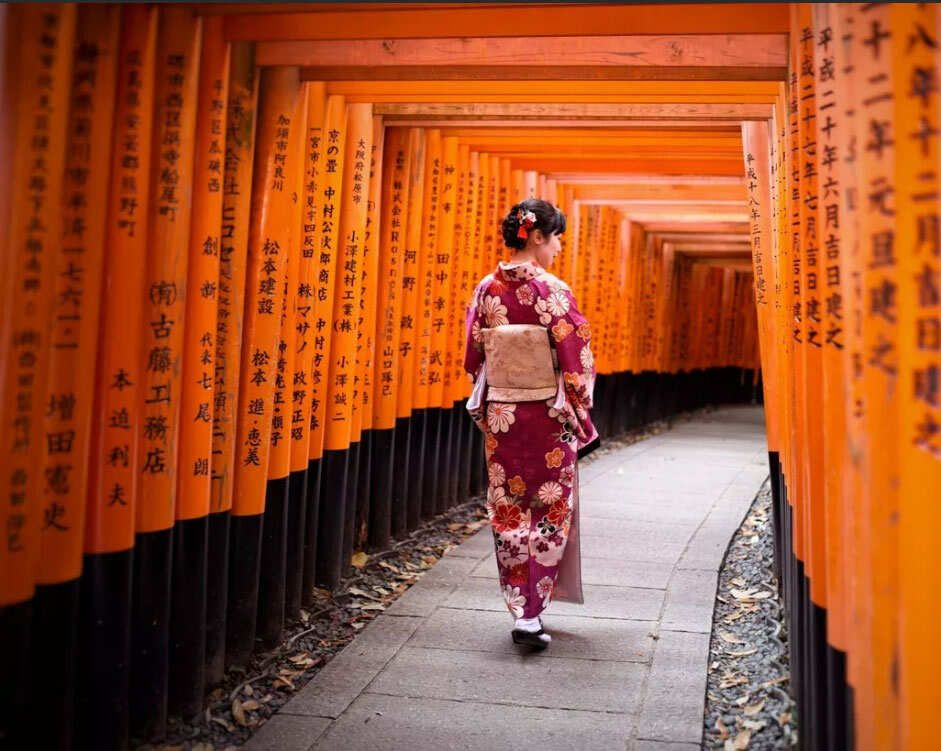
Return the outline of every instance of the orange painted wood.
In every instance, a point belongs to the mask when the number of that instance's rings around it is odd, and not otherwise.
[[[145,286],[143,356],[138,409],[144,423],[138,458],[140,474],[137,532],[163,531],[173,525],[176,507],[182,375],[182,357],[190,221],[201,30],[201,22],[186,7],[162,10],[157,42],[154,133],[151,156],[152,166]]]
[[[814,50],[815,85],[818,113],[815,123],[814,137],[819,149],[817,161],[818,168],[817,245],[820,255],[819,287],[821,328],[823,343],[821,354],[823,406],[823,454],[822,458],[824,526],[826,564],[825,585],[828,612],[827,627],[828,640],[834,646],[844,651],[848,648],[844,581],[846,566],[843,535],[844,517],[853,511],[844,504],[843,477],[843,460],[846,450],[846,378],[844,364],[846,318],[842,276],[845,267],[841,262],[842,247],[841,196],[843,177],[842,129],[848,128],[842,114],[847,102],[840,100],[839,78],[847,74],[836,67],[837,42],[820,42],[834,37],[835,8],[827,3],[813,7],[813,27],[817,43]]]
[[[103,268],[103,246],[107,228],[107,210],[120,24],[120,14],[116,7],[89,6],[78,9],[70,96],[65,175],[60,203],[50,205],[50,212],[62,212],[62,240],[54,255],[53,322],[48,353],[49,362],[42,467],[46,481],[42,496],[43,514],[38,583],[53,584],[75,579],[81,574],[86,508],[88,500],[88,469],[95,380],[95,364],[98,352]],[[125,444],[115,463],[130,463],[129,446]]]
[[[436,343],[442,353],[444,360],[441,370],[442,380],[441,396],[438,405],[446,409],[451,407],[457,398],[457,393],[462,379],[457,370],[463,359],[465,309],[466,301],[460,298],[461,272],[464,260],[459,250],[456,231],[459,221],[456,215],[459,177],[459,149],[457,139],[451,137],[442,139],[442,179],[438,221],[440,234],[439,259],[442,265],[440,271],[444,276],[439,294],[445,300],[445,307],[436,313],[435,327],[439,327],[438,320],[442,321],[438,334],[442,337]]]
[[[222,19],[212,18],[204,21],[199,77],[195,139],[195,159],[191,192],[192,216],[190,230],[184,320],[181,393],[181,424],[178,462],[176,519],[190,519],[205,516],[210,508],[212,442],[216,344],[223,198],[226,121],[229,75],[229,46],[222,36]]]
[[[269,481],[287,478],[292,468],[292,458],[299,462],[303,452],[295,452],[292,434],[294,411],[294,379],[297,356],[297,321],[300,305],[307,300],[298,293],[303,241],[302,231],[304,168],[306,164],[308,109],[310,86],[302,84],[300,93],[296,100],[287,137],[278,143],[286,142],[287,158],[283,161],[285,189],[288,193],[286,260],[283,282],[275,295],[275,309],[280,316],[274,373],[274,389],[272,398],[269,461],[267,475]]]
[[[231,510],[236,462],[236,444],[238,394],[241,366],[243,323],[253,174],[256,114],[259,82],[250,44],[240,42],[231,44],[225,147],[224,176],[215,341],[213,431],[212,443],[210,512],[215,513]]]
[[[807,510],[809,553],[806,560],[811,600],[822,607],[827,607],[826,582],[826,562],[823,424],[825,418],[821,380],[818,376],[822,371],[822,350],[826,336],[823,324],[824,299],[822,293],[824,278],[824,258],[818,243],[818,209],[822,193],[822,181],[818,179],[815,120],[818,114],[813,70],[815,38],[810,5],[801,5],[800,9],[799,28],[794,31],[800,34],[799,59],[799,120],[800,158],[804,166],[800,185],[801,207],[800,264],[802,345],[798,364],[799,392],[803,397],[803,413],[801,453],[804,502]],[[808,163],[814,164],[813,170],[806,167]]]
[[[293,379],[291,387],[291,416],[290,423],[291,451],[290,468],[293,473],[305,470],[309,464],[312,381],[317,318],[316,285],[318,258],[320,218],[318,213],[323,165],[323,127],[326,104],[325,86],[318,82],[308,82],[306,117],[304,140],[304,166],[300,193],[300,217],[298,227],[298,275],[294,294],[296,302],[294,317],[295,333]]]
[[[335,202],[339,210],[338,259],[334,284],[333,333],[329,354],[329,370],[324,417],[326,423],[324,445],[324,450],[341,450],[348,447],[352,436],[352,407],[356,390],[356,351],[361,299],[362,249],[366,226],[369,180],[369,161],[373,128],[371,104],[355,104],[349,106],[348,127],[343,169],[342,198]]]
[[[939,528],[938,490],[941,486],[941,306],[941,239],[938,232],[939,210],[939,107],[941,100],[937,87],[922,87],[919,82],[928,70],[937,76],[939,56],[936,44],[929,44],[926,32],[936,41],[941,18],[936,5],[901,4],[889,8],[893,40],[906,40],[904,45],[893,43],[893,78],[904,85],[895,89],[894,114],[897,134],[922,134],[917,138],[897,138],[895,239],[898,252],[898,374],[897,378],[898,482],[898,569],[900,620],[898,701],[900,729],[897,743],[907,750],[935,744],[937,709],[941,704],[941,693],[936,678],[941,665],[937,645],[937,630],[931,626],[941,617],[938,599],[924,594],[937,588],[939,552],[935,533]]]
[[[137,406],[142,366],[144,264],[138,260],[146,256],[149,214],[146,210],[150,188],[150,155],[154,100],[154,79],[158,10],[139,6],[123,10],[118,61],[124,74],[117,78],[113,138],[123,148],[112,148],[106,234],[104,240],[103,289],[95,397],[89,465],[87,513],[85,523],[85,552],[94,554],[128,550],[133,546],[138,482],[138,444],[143,426]],[[126,450],[128,462],[111,460]]]
[[[380,215],[380,257],[377,305],[376,368],[373,397],[374,415],[372,426],[385,431],[394,427],[396,416],[402,287],[402,275],[410,184],[411,152],[409,148],[409,131],[399,128],[387,128],[385,135],[382,186],[382,209]]]
[[[281,65],[345,67],[370,67],[429,66],[439,70],[443,67],[508,66],[523,76],[530,67],[653,67],[706,69],[732,67],[754,68],[771,67],[784,68],[787,63],[787,34],[670,34],[661,35],[551,36],[503,36],[496,38],[463,36],[459,39],[434,38],[311,40],[256,43],[257,57],[260,65]]]
[[[668,14],[656,6],[610,4],[595,6],[568,4],[551,5],[529,4],[501,8],[492,5],[472,8],[422,6],[416,9],[400,6],[379,10],[349,5],[317,12],[286,13],[290,6],[257,6],[264,16],[244,12],[250,5],[204,5],[206,12],[227,13],[227,31],[230,38],[248,40],[300,40],[368,38],[380,30],[384,38],[420,38],[468,35],[502,37],[510,30],[538,28],[543,34],[656,34],[787,33],[787,3],[726,6],[674,5]],[[317,6],[306,6],[305,11],[317,10]]]
[[[378,322],[377,317],[377,305],[378,291],[383,282],[380,272],[380,221],[382,202],[384,139],[384,125],[381,117],[374,115],[370,155],[367,214],[363,250],[363,273],[361,279],[363,306],[361,311],[357,349],[357,368],[360,396],[360,409],[354,408],[353,440],[359,440],[362,429],[369,429],[373,426],[374,406],[375,374],[378,355],[376,348]]]
[[[10,325],[11,351],[1,354],[4,373],[4,443],[0,458],[3,481],[6,545],[0,547],[0,604],[23,602],[32,596],[40,552],[40,529],[55,520],[40,506],[46,480],[40,468],[44,442],[42,423],[48,405],[46,389],[52,328],[55,257],[62,242],[63,221],[59,210],[62,193],[76,14],[75,6],[25,6],[10,8],[9,29],[12,51],[20,60],[38,60],[37,65],[16,82],[17,106],[13,115],[17,144],[13,157],[10,233],[0,240],[8,245],[7,256],[12,262],[13,289],[19,303],[12,311]]]
[[[333,315],[337,285],[336,280],[342,269],[340,258],[343,240],[340,234],[342,183],[347,144],[348,108],[342,96],[328,96],[322,133],[321,146],[324,161],[318,201],[319,246],[316,250],[315,303],[316,316],[310,402],[311,416],[309,459],[314,460],[322,457],[327,419],[330,360],[334,326]]]
[[[252,182],[245,302],[235,452],[234,491],[232,513],[239,516],[256,515],[264,511],[270,454],[274,392],[281,324],[281,308],[294,209],[292,194],[295,190],[299,153],[289,149],[292,131],[297,128],[306,133],[306,117],[299,122],[295,118],[302,91],[296,69],[273,68],[263,70],[260,76],[256,133],[255,166]]]
[[[417,409],[427,409],[431,397],[430,366],[433,335],[435,276],[435,259],[439,240],[438,221],[442,177],[441,162],[442,153],[440,130],[430,128],[426,131],[425,166],[425,181],[421,213],[423,224],[418,249],[418,264],[416,282],[418,301],[413,323],[416,329],[415,343],[417,374],[413,392],[413,406]]]
[[[425,132],[421,128],[409,129],[409,200],[405,209],[406,215],[402,271],[402,288],[401,314],[398,323],[400,330],[398,357],[398,387],[396,413],[397,418],[407,418],[412,412],[418,366],[416,349],[417,331],[415,320],[419,312],[419,290],[418,277],[420,269],[419,250],[422,244],[423,232],[422,210],[426,183]]]

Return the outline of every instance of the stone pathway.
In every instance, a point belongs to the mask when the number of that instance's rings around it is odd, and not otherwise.
[[[718,570],[726,548],[768,472],[763,417],[760,408],[727,407],[591,462],[581,472],[584,606],[554,603],[543,618],[554,640],[545,653],[523,654],[510,641],[511,620],[499,591],[490,532],[487,528],[448,554],[353,641],[243,747],[251,751],[479,750],[521,747],[578,750],[691,751],[700,747],[710,633]]]

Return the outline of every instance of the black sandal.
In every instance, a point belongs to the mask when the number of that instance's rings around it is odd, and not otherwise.
[[[520,629],[513,629],[511,633],[514,643],[529,646],[538,650],[543,650],[548,647],[551,641],[551,637],[542,628],[537,632],[532,632]]]

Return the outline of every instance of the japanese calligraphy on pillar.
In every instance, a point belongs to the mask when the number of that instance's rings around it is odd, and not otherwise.
[[[309,300],[297,294],[302,257],[302,199],[307,138],[309,86],[302,84],[291,118],[292,125],[287,136],[286,158],[283,162],[285,205],[287,224],[285,252],[286,260],[279,305],[280,321],[274,374],[268,479],[282,479],[290,474],[294,445],[291,439],[296,351],[298,308]]]
[[[223,172],[222,205],[220,231],[215,342],[210,505],[210,511],[216,513],[229,510],[232,506],[237,412],[249,233],[256,105],[258,83],[251,44],[239,42],[231,45]]]
[[[893,33],[903,35],[905,46],[898,49],[898,79],[897,120],[906,130],[895,134],[904,157],[897,160],[897,183],[906,193],[898,196],[898,256],[903,259],[903,273],[899,273],[901,313],[899,328],[903,398],[916,406],[906,411],[902,437],[905,441],[936,461],[941,461],[941,226],[939,216],[939,105],[937,8],[925,5],[914,5],[906,8],[893,8]]]
[[[419,252],[423,239],[422,227],[423,223],[422,210],[424,198],[425,174],[425,130],[412,127],[409,131],[410,172],[409,177],[409,194],[406,208],[407,218],[404,240],[401,292],[400,330],[398,352],[398,371],[397,416],[401,418],[408,417],[413,409],[414,387],[417,376],[417,365],[415,352],[417,329],[414,319],[418,311],[419,291],[418,283],[419,263]]]
[[[211,469],[217,316],[223,198],[226,116],[229,76],[229,47],[223,37],[222,17],[205,18],[200,69],[193,187],[191,195],[192,217],[189,244],[182,367],[180,447],[177,461],[180,467],[176,515],[178,519],[189,519],[207,515],[210,505]]]
[[[463,349],[466,344],[464,326],[465,314],[477,279],[472,277],[476,273],[472,258],[467,253],[464,243],[464,230],[466,219],[467,172],[469,168],[469,148],[465,145],[458,145],[456,167],[454,175],[455,185],[452,207],[453,221],[455,272],[452,288],[452,303],[457,306],[454,312],[455,320],[459,325],[450,329],[452,342],[452,355],[449,380],[452,385],[450,395],[453,400],[460,398],[466,377],[463,367]]]
[[[175,512],[177,459],[187,254],[190,236],[190,203],[187,199],[193,177],[193,157],[201,22],[187,9],[169,9],[162,13],[157,45],[155,128],[152,155],[152,183],[144,311],[143,364],[140,393],[143,436],[139,448],[140,496],[137,511],[137,531],[157,531],[172,527]]]
[[[400,329],[398,325],[401,307],[401,270],[405,228],[406,206],[408,202],[410,161],[407,130],[401,128],[389,128],[386,132],[383,157],[380,223],[380,249],[377,306],[377,326],[375,350],[376,374],[374,378],[374,428],[385,430],[394,427],[396,412],[397,353]]]
[[[357,365],[361,396],[358,422],[354,423],[354,440],[358,439],[361,431],[372,428],[375,416],[376,363],[378,356],[376,343],[378,326],[377,311],[379,288],[383,281],[380,275],[380,255],[383,176],[384,126],[381,116],[374,115],[369,162],[369,176],[366,226],[364,239],[361,284],[362,295],[357,347]]]
[[[30,135],[16,146],[13,165],[10,237],[1,240],[9,243],[16,307],[11,312],[10,333],[11,351],[4,356],[4,447],[1,453],[3,491],[3,537],[0,541],[0,605],[28,599],[33,592],[35,563],[39,552],[37,533],[40,523],[46,524],[46,511],[36,506],[48,479],[41,469],[44,438],[41,424],[47,408],[45,397],[54,277],[54,262],[62,231],[59,199],[61,195],[75,19],[75,7],[23,7],[10,25],[12,52],[34,63],[17,83],[16,132]]]
[[[457,325],[458,306],[463,306],[467,302],[455,300],[455,283],[459,278],[454,242],[454,230],[455,214],[453,202],[456,191],[456,182],[458,147],[456,138],[448,137],[442,140],[441,158],[440,195],[437,218],[438,238],[435,249],[435,279],[433,312],[431,324],[433,331],[432,347],[429,362],[429,379],[432,385],[430,405],[448,408],[453,403],[450,380],[453,376],[453,365],[456,353],[452,345],[455,337],[449,337],[449,333],[464,327]]]
[[[326,104],[325,85],[320,82],[307,82],[306,128],[304,142],[304,165],[300,195],[299,241],[297,245],[298,263],[295,297],[294,328],[294,366],[291,386],[290,431],[291,445],[290,468],[292,472],[306,470],[309,459],[311,411],[310,406],[311,372],[314,353],[315,294],[314,290],[319,239],[318,204],[322,191],[320,183],[322,166],[322,131]]]
[[[314,289],[314,309],[316,313],[313,336],[314,351],[311,372],[310,407],[311,413],[309,459],[319,458],[323,449],[325,428],[330,407],[326,400],[330,364],[336,279],[342,268],[339,263],[340,247],[343,241],[340,232],[342,179],[346,153],[347,106],[342,96],[332,95],[328,97],[320,144],[322,152],[321,192],[319,198],[318,228],[319,246],[316,250]]]
[[[105,209],[109,178],[108,172],[116,79],[119,15],[115,7],[90,6],[79,9],[73,64],[68,141],[61,209],[63,222],[62,243],[54,260],[55,272],[49,378],[44,428],[42,541],[39,574],[40,583],[56,583],[79,577],[83,549],[90,425],[92,413],[95,371],[87,364],[96,362],[106,213]],[[112,459],[126,465],[129,461],[129,446],[126,442]]]
[[[436,253],[439,240],[438,229],[438,211],[441,181],[441,138],[439,129],[432,129],[426,132],[426,146],[425,189],[423,212],[425,223],[419,262],[419,304],[415,322],[418,328],[416,340],[418,372],[416,387],[416,408],[429,407],[430,383],[430,365],[433,331]]]
[[[365,232],[368,198],[368,163],[372,137],[372,105],[359,103],[349,105],[349,118],[346,142],[346,153],[341,191],[336,203],[338,208],[342,205],[339,227],[339,261],[336,275],[332,330],[333,338],[329,353],[329,370],[326,407],[324,415],[327,420],[324,449],[341,450],[349,447],[352,425],[351,415],[358,388],[354,381],[357,375],[356,360],[356,348],[360,307],[362,249]]]
[[[142,373],[143,303],[142,296],[145,268],[140,259],[145,257],[149,227],[147,205],[149,190],[157,20],[157,10],[138,6],[123,9],[113,137],[110,186],[103,270],[105,288],[109,291],[102,301],[96,400],[97,409],[92,422],[92,442],[89,457],[89,498],[86,522],[86,552],[124,551],[133,545],[135,524],[134,511],[137,494],[138,445],[141,427],[138,403]]]
[[[292,130],[305,127],[296,118],[302,93],[297,69],[273,67],[262,70],[259,85],[255,171],[253,178],[245,293],[243,345],[239,386],[234,489],[232,513],[241,516],[259,514],[264,511],[265,493],[269,470],[273,407],[288,256],[291,240],[291,223],[296,215],[293,198],[297,188],[300,150],[299,134],[292,137]]]

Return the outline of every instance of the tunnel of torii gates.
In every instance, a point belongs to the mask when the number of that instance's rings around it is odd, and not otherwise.
[[[938,12],[933,4],[734,5],[109,5],[3,5],[0,141],[2,535],[0,542],[0,742],[18,748],[126,748],[133,739],[161,738],[169,716],[195,716],[227,667],[245,664],[257,645],[273,645],[317,585],[332,589],[348,572],[353,551],[381,551],[429,517],[482,491],[485,447],[462,406],[471,386],[461,368],[465,307],[477,280],[507,254],[496,227],[509,206],[526,195],[554,201],[571,219],[557,267],[591,322],[597,372],[595,417],[604,437],[707,404],[764,399],[778,560],[789,621],[794,686],[805,748],[925,749],[938,747],[941,476]]]

